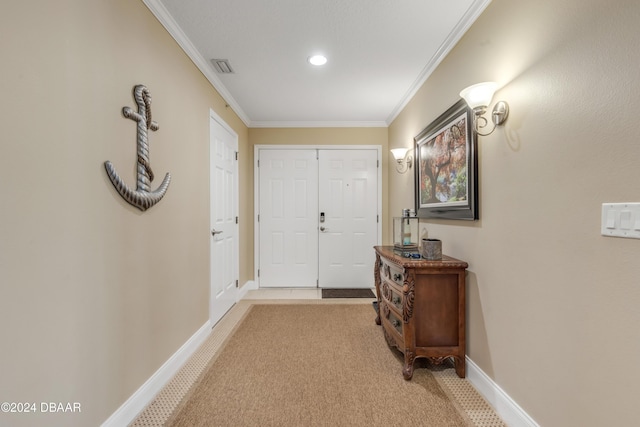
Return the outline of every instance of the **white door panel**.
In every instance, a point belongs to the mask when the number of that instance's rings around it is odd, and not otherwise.
[[[325,222],[321,224],[319,239],[319,286],[327,288],[364,288],[373,286],[372,274],[375,257],[372,249],[378,242],[377,229],[378,211],[377,150],[319,150],[319,211],[325,215]]]
[[[259,255],[259,287],[316,287],[318,275],[318,250],[317,217],[318,189],[317,185],[318,165],[316,150],[260,150],[259,155]]]
[[[235,304],[237,293],[236,282],[238,275],[238,226],[236,222],[238,202],[238,173],[236,156],[237,148],[237,136],[232,134],[220,123],[217,118],[212,116],[210,120],[210,210],[211,241],[210,250],[210,320],[213,325]]]

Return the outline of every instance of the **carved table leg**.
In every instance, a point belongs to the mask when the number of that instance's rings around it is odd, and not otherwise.
[[[413,375],[414,369],[414,365],[415,357],[414,353],[409,350],[405,350],[404,359],[405,359],[405,363],[402,371],[404,379],[407,380],[411,380]]]
[[[454,356],[454,361],[456,374],[461,378],[465,378],[466,372],[466,366],[464,357],[462,357]]]

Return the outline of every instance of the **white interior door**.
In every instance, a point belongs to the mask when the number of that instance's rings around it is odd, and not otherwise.
[[[237,155],[238,146],[237,135],[230,131],[215,114],[211,111],[210,126],[210,225],[211,231],[210,246],[210,320],[213,326],[235,304],[237,296],[238,262],[239,255],[237,214],[238,210],[238,178]]]
[[[375,258],[373,248],[378,242],[378,181],[378,167],[377,150],[319,150],[319,202],[320,222],[324,216],[319,228],[319,286],[325,288],[365,288],[373,286],[373,273]]]
[[[318,169],[317,150],[284,150],[259,150],[258,160],[259,186],[258,214],[259,240],[259,261],[258,278],[260,287],[317,287],[318,273]]]

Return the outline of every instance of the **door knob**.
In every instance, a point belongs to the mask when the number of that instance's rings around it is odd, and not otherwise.
[[[215,235],[223,233],[223,231],[222,230],[218,231],[214,229],[212,229],[211,232],[212,236],[216,236]]]
[[[320,231],[324,232],[326,229],[324,226],[321,226],[320,229]]]

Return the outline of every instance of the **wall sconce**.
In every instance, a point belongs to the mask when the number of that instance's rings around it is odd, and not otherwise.
[[[474,112],[474,129],[480,135],[485,136],[489,135],[495,130],[496,126],[501,125],[506,121],[509,113],[509,105],[504,101],[497,102],[492,111],[492,121],[494,124],[493,128],[487,133],[481,133],[480,130],[486,127],[489,121],[482,115],[484,115],[490,103],[497,88],[497,84],[493,82],[484,82],[467,87],[460,92],[460,96],[465,99],[468,105]]]
[[[396,166],[396,170],[400,173],[406,173],[409,168],[411,168],[413,159],[411,155],[407,157],[408,148],[396,148],[390,150],[397,163]]]

